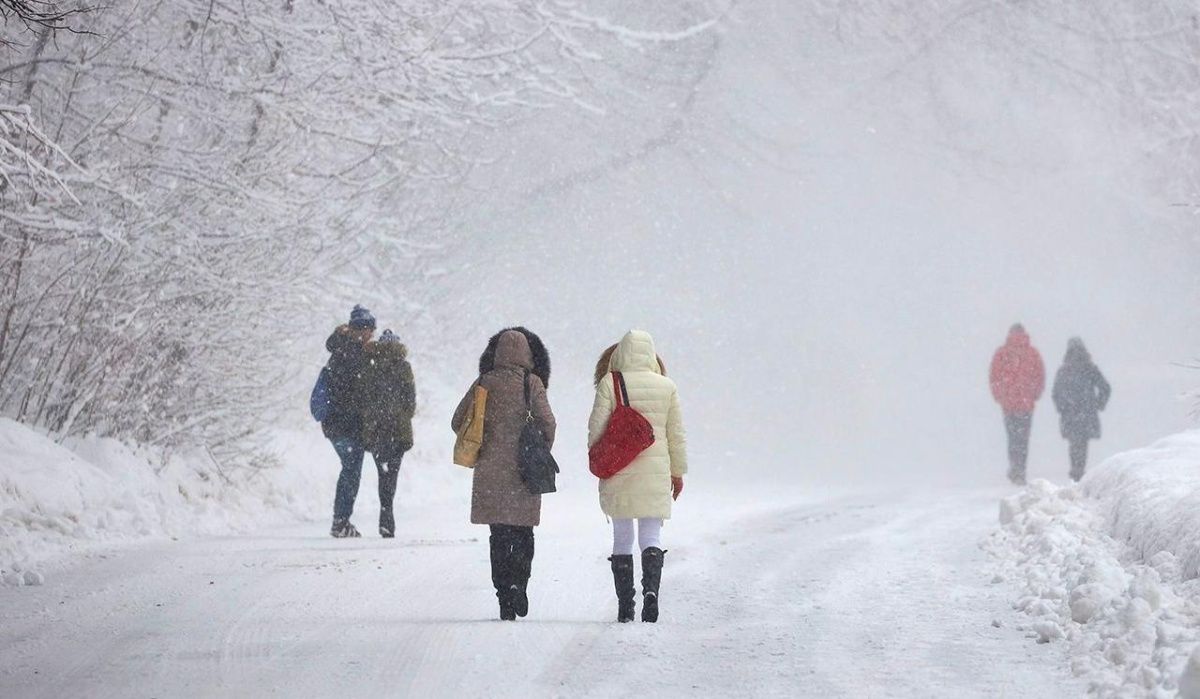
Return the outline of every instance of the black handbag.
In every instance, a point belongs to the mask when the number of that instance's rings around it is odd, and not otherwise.
[[[518,463],[520,475],[527,489],[533,494],[543,494],[556,492],[555,478],[559,468],[532,413],[530,382],[530,374],[527,370],[524,377],[524,393],[527,416],[519,441]]]

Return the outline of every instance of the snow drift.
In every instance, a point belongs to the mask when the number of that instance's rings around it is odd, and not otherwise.
[[[226,533],[283,517],[310,518],[321,504],[308,482],[315,478],[313,460],[299,460],[283,468],[247,469],[227,473],[203,453],[183,453],[163,459],[149,452],[138,452],[113,439],[85,438],[61,445],[34,430],[7,419],[0,419],[0,550],[0,575],[7,584],[41,583],[40,565],[107,544],[153,537]]]
[[[304,431],[276,431],[273,446],[275,465],[254,469],[223,469],[203,452],[181,452],[165,458],[155,452],[134,450],[113,439],[85,438],[59,444],[38,431],[7,419],[0,419],[0,580],[9,585],[41,584],[45,567],[61,567],[75,557],[108,546],[153,538],[237,533],[273,523],[318,520],[325,525],[338,472],[337,458],[314,424]],[[421,463],[439,462],[437,453],[411,452],[400,478],[397,501],[400,506],[415,500],[433,502],[447,498],[451,468],[421,468]],[[371,519],[376,513],[371,460],[368,455],[358,502],[360,516]]]
[[[1013,605],[1032,619],[1023,629],[1040,642],[1067,641],[1073,673],[1089,680],[1091,691],[1100,696],[1200,697],[1200,656],[1188,658],[1200,648],[1200,584],[1195,533],[1200,522],[1200,430],[1176,435],[1145,448],[1118,455],[1101,464],[1078,486],[1058,486],[1039,479],[1020,493],[1000,501],[1000,528],[987,543],[1000,568],[996,580],[1015,579],[1022,591]]]
[[[1082,484],[1082,492],[1098,502],[1105,526],[1112,536],[1128,546],[1131,554],[1145,561],[1161,552],[1168,552],[1174,557],[1179,576],[1188,580],[1200,576],[1200,477],[1200,430],[1173,435],[1145,448],[1116,455],[1097,468]]]

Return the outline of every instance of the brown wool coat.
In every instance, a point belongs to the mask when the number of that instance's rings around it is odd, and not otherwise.
[[[541,496],[529,493],[520,477],[517,463],[520,434],[526,422],[526,413],[523,380],[533,365],[532,353],[527,339],[520,332],[508,331],[501,335],[496,352],[494,369],[480,377],[479,382],[488,392],[482,448],[473,471],[471,522],[475,524],[502,524],[516,526],[537,526],[540,522]],[[550,445],[554,440],[556,424],[543,383],[536,375],[528,374],[533,415]],[[454,413],[451,426],[456,432],[471,409],[474,384],[467,391]]]

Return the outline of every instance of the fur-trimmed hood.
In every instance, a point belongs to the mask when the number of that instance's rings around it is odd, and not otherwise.
[[[521,333],[527,340],[532,357],[532,364],[531,371],[541,379],[543,386],[549,387],[551,364],[547,349],[538,336],[524,327],[518,326],[502,330],[491,337],[485,350],[479,359],[479,375],[484,375],[495,369],[497,349],[502,335],[506,332],[513,331]]]
[[[373,361],[377,361],[383,363],[392,363],[402,361],[406,361],[408,356],[408,349],[403,343],[397,342],[385,342],[374,341],[367,343],[365,350],[368,358]]]

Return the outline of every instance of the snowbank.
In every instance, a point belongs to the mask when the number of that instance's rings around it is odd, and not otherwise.
[[[71,556],[93,551],[102,546],[153,538],[236,533],[276,522],[327,519],[338,471],[337,457],[315,428],[301,432],[279,431],[274,438],[277,464],[259,469],[233,472],[223,471],[203,453],[179,454],[165,460],[109,439],[85,439],[61,445],[34,430],[7,419],[0,419],[0,581],[8,585],[42,584],[46,570],[67,562]],[[417,497],[427,502],[445,491],[448,474],[424,472],[406,461],[398,493],[398,504]],[[360,497],[368,514],[375,512],[373,474],[368,456]]]
[[[1171,436],[1148,447],[1117,455],[1106,461],[1083,481],[1083,493],[1099,502],[1106,529],[1117,539],[1128,545],[1131,555],[1146,561],[1160,552],[1170,552],[1179,567],[1177,578],[1190,579],[1200,576],[1200,429]]]
[[[336,455],[316,424],[300,413],[280,419],[292,419],[301,429],[276,429],[266,450],[272,460],[261,469],[223,470],[204,452],[176,454],[166,459],[153,450],[138,450],[111,439],[88,438],[59,444],[37,430],[0,417],[0,585],[41,584],[47,571],[70,562],[72,557],[115,545],[153,538],[232,534],[275,524],[314,521],[326,528],[340,466]],[[446,418],[458,400],[452,389],[430,378],[425,382],[423,401],[414,422],[417,446],[405,455],[397,486],[396,507],[418,504],[461,505],[465,514],[470,492],[470,471],[451,464],[453,437]],[[373,532],[378,506],[375,469],[369,454],[365,460],[355,519],[366,534]]]
[[[1107,697],[1200,697],[1200,581],[1196,580],[1198,559],[1196,538],[1200,521],[1200,432],[1190,432],[1166,439],[1150,447],[1117,456],[1100,465],[1078,486],[1058,486],[1039,479],[1019,493],[1000,502],[1000,529],[986,543],[998,564],[997,581],[1013,579],[1022,591],[1013,605],[1032,619],[1022,629],[1039,642],[1067,642],[1074,674],[1088,679],[1092,693]]]

